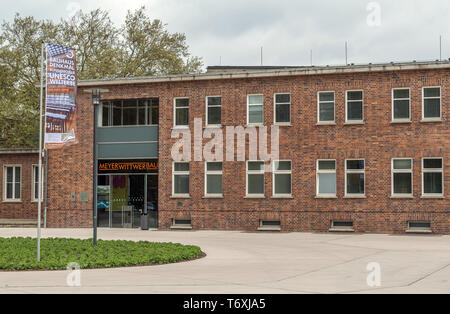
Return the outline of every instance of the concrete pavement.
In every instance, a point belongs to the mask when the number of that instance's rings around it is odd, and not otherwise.
[[[206,258],[190,262],[160,266],[96,270],[81,270],[81,287],[68,287],[66,283],[68,271],[44,272],[0,272],[0,293],[182,293],[195,294],[228,293],[261,294],[296,293],[450,293],[450,236],[406,236],[338,234],[278,233],[251,233],[215,231],[185,232],[146,231],[118,229],[99,229],[99,237],[105,240],[119,239],[126,240],[145,240],[159,242],[173,242],[197,245],[207,254]],[[91,238],[91,230],[71,230],[49,229],[43,231],[43,237]],[[378,263],[381,268],[381,287],[368,287],[367,278],[371,272],[367,270],[368,263]],[[23,236],[35,237],[36,231],[32,229],[0,229],[0,237]]]

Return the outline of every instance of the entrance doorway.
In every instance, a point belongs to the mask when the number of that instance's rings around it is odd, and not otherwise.
[[[98,182],[97,195],[98,227],[115,228],[140,228],[142,216],[149,220],[149,224],[150,228],[158,228],[158,174],[122,174],[118,175],[98,175]],[[146,211],[148,215],[142,215]]]

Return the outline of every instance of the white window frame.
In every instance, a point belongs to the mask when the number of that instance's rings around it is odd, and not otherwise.
[[[335,159],[318,159],[316,163],[316,196],[320,198],[336,198],[337,196],[337,160]],[[321,174],[335,174],[336,178],[335,187],[336,185],[336,193],[332,194],[328,193],[329,194],[323,194],[319,193],[320,189],[320,182],[319,175]],[[335,169],[333,170],[320,170],[319,166],[319,162],[321,162],[322,161],[334,161],[335,165]]]
[[[212,108],[219,108],[223,109],[222,107],[222,101],[220,106],[214,105],[216,106],[209,106],[208,100],[210,99],[208,98],[221,98],[221,102],[223,98],[221,95],[217,95],[215,96],[207,96],[206,99],[205,103],[206,105],[206,126],[209,127],[221,127],[223,123],[222,116],[223,118],[223,110],[221,112],[221,124],[209,124],[209,110],[207,110],[211,107]]]
[[[292,122],[292,97],[291,93],[275,93],[274,96],[274,125],[286,126],[290,126]],[[277,105],[289,105],[289,111],[290,121],[288,122],[277,122]],[[288,103],[277,103],[276,99],[278,95],[289,95],[290,97],[290,102]]]
[[[3,170],[3,174],[4,178],[3,183],[3,202],[13,203],[18,202],[16,203],[22,202],[22,193],[23,179],[22,181],[23,175],[23,170],[22,165],[18,164],[13,164],[9,165],[4,165]],[[11,199],[7,198],[7,168],[13,168],[13,188],[12,192],[13,196]],[[20,168],[20,198],[18,199],[15,198],[15,187],[16,183],[15,168]]]
[[[422,158],[422,196],[425,197],[443,197],[444,195],[444,158],[440,157],[429,157],[425,158]],[[426,173],[441,173],[442,175],[442,194],[430,193],[426,194],[424,190],[425,186],[425,178],[424,174]],[[434,169],[429,168],[425,169],[424,164],[425,159],[426,160],[441,160],[442,162],[442,168]]]
[[[364,98],[364,90],[347,90],[345,93],[346,100],[345,103],[345,123],[348,124],[360,124],[364,123],[364,118],[365,114],[364,105],[365,103]],[[362,119],[358,120],[349,120],[348,117],[348,107],[349,103],[354,102],[361,102],[362,100]],[[360,100],[349,100],[348,96],[349,95],[347,94],[353,92],[361,92],[362,94],[362,99]]]
[[[293,179],[292,172],[292,164],[293,166],[292,160],[274,160],[272,164],[273,169],[272,180],[272,193],[273,197],[292,197],[292,186],[293,188],[292,179]],[[278,194],[274,191],[276,191],[275,186],[276,180],[275,178],[277,174],[286,174],[291,175],[291,179],[290,186],[291,193],[289,194]],[[290,162],[291,166],[290,170],[276,170],[276,166],[275,168],[277,162]]]
[[[391,108],[392,112],[392,122],[403,123],[408,123],[412,121],[412,116],[411,118],[412,113],[411,98],[411,88],[393,88],[391,94],[392,104]],[[397,119],[395,117],[395,101],[397,100],[408,100],[409,102],[409,118],[405,118]],[[395,91],[399,91],[402,90],[408,90],[409,92],[409,98],[395,98]]]
[[[191,180],[190,171],[190,166],[191,166],[189,162],[173,162],[172,165],[172,196],[176,198],[190,198],[190,182],[191,184],[190,178]],[[176,194],[175,191],[175,176],[177,176],[178,175],[188,175],[189,177],[189,193],[187,194]],[[188,164],[189,166],[189,171],[175,171],[175,164]]]
[[[206,197],[215,197],[222,198],[223,196],[223,169],[224,163],[222,162],[214,161],[212,162],[205,162],[205,179],[204,177],[205,182],[204,186],[205,190],[204,192]],[[220,175],[222,178],[222,193],[218,194],[212,194],[208,193],[207,189],[208,185],[208,175]],[[222,170],[220,171],[209,171],[208,168],[208,164],[210,163],[221,163],[222,165]]]
[[[432,121],[430,122],[437,121],[442,121],[442,90],[441,86],[426,86],[422,87],[422,121],[425,122]],[[429,118],[425,118],[425,99],[439,99],[440,101],[440,116],[438,117]],[[425,97],[425,89],[432,89],[435,88],[439,88],[440,92],[440,97]]]
[[[334,91],[321,91],[317,92],[317,120],[319,125],[332,125],[336,124],[336,92]],[[320,118],[320,105],[324,103],[333,103],[334,109],[334,117],[333,121],[321,121]],[[320,101],[320,94],[324,94],[325,93],[333,93],[334,99],[334,101],[333,102],[329,101]]]
[[[35,189],[36,181],[35,174],[35,168],[39,168],[39,165],[35,164],[33,164],[32,167],[32,178],[31,183],[32,181],[31,194],[31,200],[32,202],[36,202],[40,201],[35,196]],[[41,186],[41,201],[43,201],[43,186],[44,188],[43,182],[39,185]],[[44,169],[43,166],[41,170],[42,172],[42,177],[41,175],[42,181],[45,181],[44,180]],[[37,179],[39,179],[38,177]]]
[[[174,98],[173,107],[173,127],[176,129],[185,129],[189,128],[189,123],[190,107],[190,101],[189,97],[176,97]],[[188,110],[188,124],[186,125],[177,125],[176,122],[176,115],[177,109],[184,109],[187,108]],[[176,107],[176,101],[179,100],[185,100],[187,99],[189,103],[189,104],[187,107],[183,107],[179,108]]]
[[[252,126],[259,126],[264,125],[264,95],[262,94],[248,94],[247,97],[247,125]],[[262,109],[262,122],[260,123],[250,123],[250,112],[249,110],[251,106],[260,106]],[[251,96],[261,96],[262,98],[262,104],[254,104],[250,105],[250,101],[249,101]]]
[[[246,197],[251,198],[265,198],[265,172],[264,161],[252,160],[250,160],[246,162]],[[263,194],[249,194],[249,175],[263,175],[263,183],[264,181],[263,188]],[[249,163],[252,163],[250,162],[255,162],[262,163],[263,165],[263,169],[261,170],[249,170]]]
[[[391,194],[393,198],[413,198],[414,194],[414,160],[411,158],[392,158],[391,163]],[[411,193],[409,194],[397,194],[393,192],[395,192],[394,185],[394,174],[396,174],[397,173],[410,173],[411,175]],[[394,169],[394,161],[398,161],[396,160],[410,160],[411,162],[411,169]]]
[[[365,159],[361,158],[355,158],[353,159],[346,159],[345,162],[345,197],[349,197],[354,198],[360,197],[362,198],[366,197],[366,172],[365,174],[366,168],[366,163]],[[348,188],[347,181],[348,180],[347,175],[350,174],[363,174],[364,176],[364,194],[356,193],[349,193],[347,189]],[[363,161],[364,163],[364,170],[348,169],[348,165],[347,162],[350,161]]]

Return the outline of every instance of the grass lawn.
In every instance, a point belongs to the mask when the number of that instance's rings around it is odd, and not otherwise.
[[[82,269],[107,268],[166,264],[198,259],[204,255],[198,246],[187,246],[171,243],[155,243],[143,241],[138,242],[126,241],[105,241],[99,240],[97,246],[93,246],[92,239],[87,240],[50,238],[41,240],[41,263],[37,262],[36,256],[37,250],[37,239],[29,238],[0,238],[0,271],[46,270],[65,270],[69,263],[78,263]]]

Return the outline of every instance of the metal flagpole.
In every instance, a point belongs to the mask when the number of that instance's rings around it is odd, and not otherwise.
[[[39,136],[39,180],[38,213],[37,239],[37,259],[39,263],[41,260],[41,256],[40,252],[41,248],[41,221],[42,199],[42,187],[41,189],[42,181],[42,138],[43,134],[42,129],[43,105],[44,76],[44,48],[45,44],[42,41],[41,52],[41,80],[40,103],[40,119],[39,123],[40,127]]]

